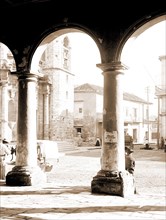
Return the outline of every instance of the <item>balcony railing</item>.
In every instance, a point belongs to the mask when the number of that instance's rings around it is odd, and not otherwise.
[[[127,116],[129,117],[125,117],[124,120],[125,122],[136,123],[140,123],[143,121],[139,118],[141,117]]]

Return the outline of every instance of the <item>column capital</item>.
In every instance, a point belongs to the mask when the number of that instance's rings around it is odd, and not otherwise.
[[[17,75],[19,81],[23,80],[37,82],[38,78],[40,78],[44,76],[40,74],[41,75],[38,74],[25,71],[21,72],[23,71],[19,72],[12,72],[12,74]]]
[[[115,72],[119,72],[120,74],[120,72],[128,69],[128,67],[123,64],[119,61],[113,61],[109,63],[103,63],[95,65],[102,70],[104,72],[110,72],[114,71]]]
[[[11,72],[11,74],[16,75],[19,77],[19,76],[27,78],[28,77],[33,77],[40,78],[44,76],[44,74],[40,73],[36,73],[25,71],[16,71],[14,72],[15,71]]]
[[[8,84],[8,81],[0,81],[0,86],[5,87],[6,86],[7,88]]]

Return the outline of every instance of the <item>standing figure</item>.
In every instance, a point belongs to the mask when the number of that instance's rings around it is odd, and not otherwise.
[[[9,154],[11,153],[9,148],[8,148],[6,144],[8,144],[8,141],[6,140],[1,141],[0,139],[0,179],[5,180],[6,170],[6,164],[5,160],[7,155],[11,155]]]
[[[149,141],[147,137],[145,140],[145,149],[149,149]]]
[[[161,149],[164,149],[164,139],[165,138],[161,137]]]
[[[134,175],[135,165],[135,159],[132,154],[133,152],[133,150],[128,147],[125,147],[125,169],[132,175]],[[135,180],[133,178],[134,190],[135,195],[137,192],[135,184]]]
[[[14,156],[16,156],[16,147],[12,146],[11,149],[11,154],[12,156],[11,161],[14,160]]]
[[[99,137],[97,137],[95,146],[101,146],[101,142]]]

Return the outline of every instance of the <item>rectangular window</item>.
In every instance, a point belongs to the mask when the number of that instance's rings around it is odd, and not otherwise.
[[[134,117],[136,120],[137,116],[137,110],[138,109],[134,108]]]
[[[68,109],[66,109],[66,116],[68,116]]]
[[[147,121],[149,117],[149,111],[150,110],[146,109],[146,117]]]
[[[129,111],[127,107],[126,109],[126,116],[130,115],[129,114]]]
[[[68,91],[66,91],[66,99],[68,99]]]
[[[75,128],[77,129],[77,133],[81,133],[81,128]]]
[[[66,75],[66,81],[68,84],[68,75]]]

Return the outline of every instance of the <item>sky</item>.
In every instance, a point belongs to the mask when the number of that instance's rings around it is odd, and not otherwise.
[[[154,86],[160,84],[159,80],[159,76],[161,72],[161,61],[159,60],[159,56],[166,55],[166,21],[162,21],[143,32],[140,36],[136,38],[134,42],[130,40],[128,40],[124,47],[122,52],[121,59],[122,63],[130,68],[125,72],[124,77],[123,90],[126,92],[132,93],[140,97],[145,98],[147,95],[147,86],[149,89],[150,95],[154,96]],[[100,54],[95,42],[91,37],[84,33],[75,32],[67,35],[70,37],[71,51],[71,72],[75,74],[75,85],[79,85],[85,83],[89,83],[101,86],[103,86],[104,79],[102,74],[102,70],[95,66],[101,62]]]
[[[122,62],[129,66],[129,70],[126,72],[124,89],[129,91],[133,91],[137,94],[141,94],[141,95],[145,94],[145,89],[149,86],[149,91],[153,90],[153,86],[160,86],[161,82],[160,81],[161,65],[161,61],[159,60],[159,56],[166,55],[166,21],[157,24],[147,30],[138,37],[132,46],[130,42],[125,46],[122,55]],[[133,83],[129,84],[126,82],[130,81]]]
[[[146,87],[149,87],[149,91],[157,82],[158,85],[158,77],[161,70],[161,63],[158,56],[166,55],[166,21],[157,24],[153,26],[144,32],[131,44],[128,40],[122,52],[121,61],[130,68],[125,72],[124,79],[124,91],[128,92],[133,93],[143,98],[146,94]],[[85,83],[90,83],[98,85],[103,86],[103,78],[102,71],[96,67],[96,64],[101,62],[99,51],[95,43],[92,38],[85,34],[75,33],[70,35],[70,41],[72,49],[72,71],[75,75],[75,84],[77,85]]]
[[[97,85],[103,86],[103,77],[102,72],[98,67],[97,69],[96,64],[101,63],[101,61],[100,54],[95,42],[94,41],[89,35],[81,33],[71,33],[73,34],[68,34],[69,37],[72,50],[71,51],[71,70],[75,75],[75,84],[78,85],[85,83],[91,83]]]

